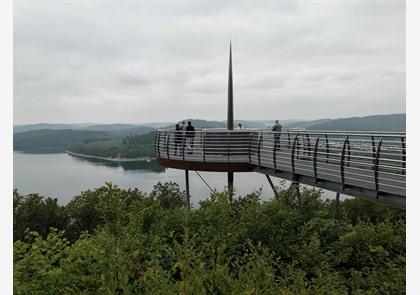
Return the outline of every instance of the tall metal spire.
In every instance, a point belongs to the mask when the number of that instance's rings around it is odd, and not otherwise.
[[[227,125],[227,129],[229,130],[233,130],[234,126],[233,109],[233,92],[232,61],[232,49],[231,42],[230,42],[229,63],[228,85],[228,106]],[[233,172],[228,172],[227,174],[228,178],[228,183],[229,195],[232,199],[233,193],[233,188],[234,176]]]
[[[233,107],[233,86],[232,67],[232,50],[231,41],[230,43],[229,62],[228,86],[228,105],[227,124],[227,129],[229,130],[233,130],[234,126]]]

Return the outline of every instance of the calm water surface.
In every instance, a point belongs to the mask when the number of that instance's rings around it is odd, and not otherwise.
[[[84,159],[68,155],[64,153],[50,154],[29,154],[14,152],[14,186],[20,194],[37,193],[46,196],[57,198],[60,204],[66,204],[76,195],[83,191],[101,186],[110,181],[114,184],[126,189],[136,187],[145,192],[150,192],[157,182],[171,181],[177,182],[185,190],[184,170],[166,169],[153,162],[130,162],[121,164],[98,160]],[[262,198],[267,200],[273,197],[273,193],[264,174],[252,173],[235,173],[235,188],[238,195],[245,195],[262,187]],[[192,205],[198,206],[198,201],[208,198],[210,194],[210,190],[194,171],[190,171],[190,189]],[[210,186],[220,191],[224,189],[227,181],[227,173],[205,172],[199,172]],[[286,182],[276,178],[272,178],[276,185],[283,183],[290,186],[290,182]],[[333,193],[323,193],[327,197],[332,197]]]

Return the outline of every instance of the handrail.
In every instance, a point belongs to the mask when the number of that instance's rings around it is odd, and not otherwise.
[[[381,137],[377,146],[375,156],[374,172],[375,186],[376,192],[379,192],[379,160],[380,152],[382,144],[382,139]],[[377,196],[378,198],[378,195]]]
[[[341,179],[342,189],[343,191],[345,187],[345,183],[344,166],[344,162],[346,147],[348,144],[349,140],[348,136],[347,136],[344,141],[341,152],[340,156],[341,160],[340,161],[340,165]]]
[[[378,192],[386,192],[405,195],[406,172],[406,133],[389,133],[371,132],[367,135],[356,132],[328,132],[323,133],[308,131],[298,131],[285,130],[281,132],[257,129],[234,130],[218,129],[204,129],[192,132],[169,130],[156,131],[154,144],[156,158],[173,161],[198,162],[208,166],[214,163],[227,163],[233,170],[232,165],[239,163],[257,168],[272,169],[284,173],[289,173],[294,180],[303,176],[312,178],[313,182],[322,184],[325,180],[332,180],[345,191],[356,185]],[[186,147],[186,139],[194,135],[191,146]]]
[[[318,181],[317,161],[317,157],[319,141],[320,137],[318,136],[316,140],[315,147],[314,145],[313,161],[313,165],[314,173],[315,183],[319,182]]]

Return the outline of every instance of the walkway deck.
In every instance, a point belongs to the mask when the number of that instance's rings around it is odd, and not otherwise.
[[[392,205],[401,208],[405,208],[406,186],[406,133],[361,132],[301,131],[273,132],[264,130],[248,129],[244,131],[220,129],[205,129],[191,133],[177,133],[173,130],[158,130],[155,139],[155,150],[158,163],[164,166],[178,169],[204,171],[235,172],[248,172],[253,171],[302,183],[325,189]],[[192,147],[190,146],[188,137],[194,135]]]

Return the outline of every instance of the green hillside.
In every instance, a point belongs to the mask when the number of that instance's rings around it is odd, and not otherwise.
[[[311,127],[311,126],[324,123],[331,121],[331,119],[318,119],[320,120],[306,121],[298,121],[282,124],[283,127],[288,128],[301,128],[310,129]]]
[[[316,124],[312,124],[305,129],[313,130],[335,130],[358,131],[400,131],[404,132],[406,129],[406,114],[393,114],[391,115],[381,115],[361,117],[355,117],[330,120]]]
[[[148,134],[138,135],[132,135],[128,136],[121,141],[110,140],[87,142],[89,143],[82,143],[70,146],[68,149],[70,152],[99,157],[114,158],[123,158],[128,159],[143,158],[145,157],[150,158],[154,156],[153,141],[154,143],[154,131]]]
[[[19,133],[14,134],[13,144],[14,150],[35,153],[47,153],[64,152],[70,145],[89,141],[100,140],[105,140],[109,138],[105,132],[91,131],[83,131],[67,129],[63,130],[58,130],[42,129],[40,130],[36,130]]]
[[[106,124],[90,125],[83,128],[81,129],[85,130],[102,131],[115,131],[127,129],[130,129],[138,127],[137,125],[129,124],[122,124],[116,123],[118,124]]]
[[[35,124],[15,125],[13,127],[13,132],[15,133],[19,133],[36,130],[46,129],[59,130],[70,129],[77,130],[91,124],[59,124],[41,123],[37,123],[39,124]]]
[[[141,135],[149,133],[155,129],[148,127],[134,127],[136,128],[108,131],[79,130],[65,129],[43,129],[17,133],[14,134],[14,150],[35,153],[48,153],[63,152],[67,150],[71,145],[91,142],[96,141],[112,140],[113,141],[121,141],[128,136],[137,135]]]

